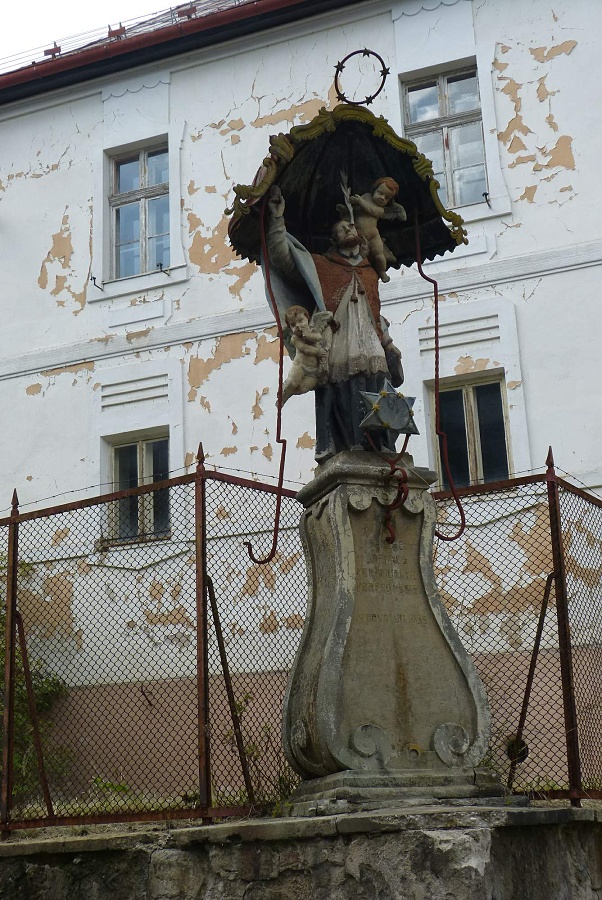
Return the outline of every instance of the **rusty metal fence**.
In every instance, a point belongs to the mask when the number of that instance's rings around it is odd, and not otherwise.
[[[542,798],[569,798],[577,806],[582,798],[602,798],[602,500],[557,477],[550,452],[547,474],[468,488],[460,492],[466,516],[466,530],[456,542],[436,542],[434,556],[437,581],[447,610],[485,685],[491,709],[492,735],[486,762],[501,775],[509,790]],[[455,502],[448,494],[437,494],[441,531],[454,519]]]
[[[201,817],[205,820],[263,809],[286,799],[297,782],[281,750],[280,725],[284,688],[304,622],[307,586],[298,530],[299,507],[290,491],[283,492],[278,551],[267,564],[254,563],[244,545],[249,542],[256,560],[270,555],[277,496],[275,487],[205,470],[201,462],[195,473],[154,485],[33,512],[19,512],[15,496],[11,517],[0,520],[0,560],[6,583],[2,788],[2,829],[83,822]],[[502,776],[510,791],[571,798],[602,797],[602,501],[558,478],[551,464],[546,474],[463,490],[467,527],[459,541],[435,543],[435,571],[446,607],[487,688],[492,714],[492,738],[486,762]],[[452,499],[439,494],[439,530],[455,530]]]
[[[271,547],[276,499],[275,487],[207,471],[200,464],[196,473],[149,486],[33,512],[19,512],[15,496],[11,517],[0,521],[0,563],[4,559],[6,591],[2,788],[2,824],[4,829],[45,824],[199,817],[206,819],[261,809],[288,796],[296,782],[281,750],[280,727],[283,694],[305,614],[306,578],[298,534],[298,505],[287,490],[282,497],[280,538],[277,555],[265,567],[252,563],[242,543],[249,541],[259,557]]]

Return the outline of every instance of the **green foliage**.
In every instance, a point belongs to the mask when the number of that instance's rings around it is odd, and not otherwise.
[[[17,641],[14,722],[14,769],[13,800],[17,803],[24,801],[38,794],[40,789],[37,758],[21,653]],[[69,755],[63,748],[49,747],[47,739],[52,726],[49,715],[58,699],[66,694],[68,688],[62,679],[47,671],[41,663],[30,661],[30,674],[38,717],[47,777],[51,783],[61,780],[67,773],[70,763]],[[0,615],[0,677],[3,681],[5,662],[5,613]],[[3,723],[0,719],[0,742],[3,738]]]
[[[298,778],[290,768],[284,757],[279,739],[274,736],[274,730],[270,724],[264,724],[251,740],[247,740],[244,745],[244,752],[248,765],[257,803],[280,811],[298,784]],[[253,694],[245,693],[235,703],[243,736],[246,730],[243,721],[254,699]],[[233,750],[237,750],[234,731],[229,728],[223,735],[224,740]],[[245,792],[241,792],[245,798],[244,803],[249,803]]]
[[[91,780],[95,787],[100,790],[109,793],[122,794],[126,794],[130,792],[129,786],[124,782],[120,782],[118,783],[103,779],[99,776],[97,776]]]

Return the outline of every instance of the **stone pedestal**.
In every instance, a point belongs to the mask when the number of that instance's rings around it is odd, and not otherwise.
[[[298,493],[304,508],[301,531],[309,576],[309,599],[305,628],[286,691],[283,740],[290,764],[304,779],[293,800],[295,813],[315,812],[320,804],[365,808],[420,797],[448,798],[490,796],[503,792],[491,770],[477,768],[486,753],[490,734],[490,714],[484,688],[447,615],[436,589],[432,563],[432,545],[437,511],[428,490],[436,475],[426,469],[408,469],[409,495],[404,505],[392,513],[395,542],[386,542],[385,508],[397,496],[388,465],[376,454],[356,451],[339,454],[319,469],[315,479]],[[409,455],[399,465],[412,466]]]

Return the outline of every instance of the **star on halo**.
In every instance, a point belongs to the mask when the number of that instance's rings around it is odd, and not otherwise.
[[[413,407],[416,397],[406,397],[392,386],[389,380],[385,379],[381,392],[359,392],[367,414],[360,424],[361,429],[374,430],[386,429],[393,433],[396,439],[399,434],[420,434],[413,418]]]

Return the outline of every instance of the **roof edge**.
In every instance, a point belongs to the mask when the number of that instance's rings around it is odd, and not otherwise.
[[[175,24],[112,42],[95,44],[50,60],[35,63],[0,76],[0,105],[3,105],[192,51],[333,10],[357,4],[357,0],[255,0],[257,1]]]

